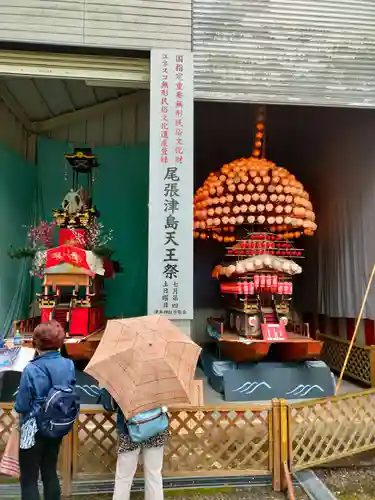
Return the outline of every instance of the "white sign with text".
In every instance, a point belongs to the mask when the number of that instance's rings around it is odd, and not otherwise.
[[[165,50],[156,49],[151,52],[150,138],[149,239],[148,272],[148,314],[160,314],[172,319],[193,319],[193,196],[194,186],[193,149],[193,109],[194,105],[193,84],[193,59],[191,51]]]

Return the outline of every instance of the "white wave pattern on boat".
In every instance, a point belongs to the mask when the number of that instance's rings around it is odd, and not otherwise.
[[[100,393],[100,388],[93,384],[91,385],[86,385],[80,386],[82,385],[76,385],[76,388],[81,390],[91,397],[97,397]]]
[[[268,387],[266,388],[271,389],[270,385],[264,381],[260,382],[254,382],[256,381],[252,382],[246,382],[236,389],[233,390],[233,392],[239,392],[245,395],[249,395],[251,394],[261,387]]]
[[[287,392],[286,394],[292,396],[297,396],[302,397],[306,396],[312,391],[317,388],[320,392],[324,393],[324,389],[319,385],[315,384],[316,385],[305,385],[301,384],[297,386],[292,390]]]
[[[94,385],[86,385],[80,386],[82,385],[76,385],[76,389],[79,390],[79,389],[86,393],[89,397],[95,397],[99,396],[100,392],[100,390],[97,386],[93,384]],[[19,389],[17,389],[13,394],[13,396],[16,396],[18,393]]]

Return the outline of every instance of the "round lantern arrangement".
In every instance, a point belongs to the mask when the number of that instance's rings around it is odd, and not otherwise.
[[[309,195],[302,184],[287,170],[262,157],[261,159],[265,127],[262,122],[257,122],[253,155],[249,158],[242,158],[225,165],[218,172],[211,172],[201,188],[197,190],[194,199],[194,237],[202,239],[212,238],[224,243],[236,241],[234,234],[236,227],[246,225],[268,231],[285,240],[297,238],[303,235],[312,236],[318,227],[315,221],[315,215]]]

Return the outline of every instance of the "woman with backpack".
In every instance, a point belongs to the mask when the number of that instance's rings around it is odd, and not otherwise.
[[[34,359],[28,363],[22,374],[20,384],[15,403],[15,410],[20,416],[20,451],[19,455],[21,494],[22,500],[39,500],[38,481],[40,472],[43,485],[45,500],[59,500],[61,495],[59,482],[57,474],[57,466],[59,451],[63,436],[69,432],[79,411],[78,399],[75,393],[75,385],[76,381],[74,363],[70,360],[62,357],[59,351],[63,345],[65,337],[65,331],[57,321],[51,321],[38,325],[35,329],[33,335],[33,346],[37,352]]]
[[[137,415],[132,419],[126,420],[123,413],[116,402],[106,390],[102,388],[101,395],[101,402],[105,410],[109,412],[117,412],[117,432],[119,440],[114,493],[113,500],[130,500],[131,487],[138,463],[140,453],[142,451],[145,481],[145,500],[164,500],[163,490],[162,471],[164,451],[164,444],[169,436],[168,425],[168,418],[165,410],[159,409]],[[142,434],[150,436],[142,440]]]

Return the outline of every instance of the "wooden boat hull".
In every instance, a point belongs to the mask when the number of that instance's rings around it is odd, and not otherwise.
[[[62,351],[63,354],[74,361],[89,361],[92,357],[101,339],[104,330],[104,326],[87,336],[70,336],[66,338]],[[21,336],[21,345],[25,347],[32,347],[32,333],[34,329],[40,321],[40,317],[38,318],[31,318],[27,320],[22,320],[14,322],[14,329],[19,331]]]
[[[69,358],[75,361],[89,361],[92,357],[101,340],[104,330],[105,329],[100,329],[88,336],[77,339],[77,337],[66,340],[64,347]]]
[[[320,358],[323,346],[323,342],[294,334],[294,336],[287,342],[273,345],[272,349],[277,359],[287,362],[290,361],[300,361],[318,359]]]
[[[260,341],[255,341],[251,344],[245,344],[240,342],[232,341],[227,341],[223,340],[219,342],[219,348],[222,354],[235,362],[239,363],[248,362],[257,362],[262,360],[266,357],[268,353],[270,348],[270,344]]]
[[[208,321],[208,329],[210,336],[215,338],[221,353],[226,357],[238,363],[251,362],[258,362],[264,359],[270,353],[273,359],[284,362],[312,360],[320,357],[323,346],[323,342],[312,339],[308,337],[290,332],[288,332],[288,340],[277,342],[267,342],[262,339],[256,338],[246,338],[225,328],[223,319],[210,318]]]
[[[89,361],[92,357],[99,343],[91,342],[87,342],[81,341],[83,342],[69,343],[69,342],[64,344],[65,351],[68,358],[74,361]]]
[[[275,359],[286,362],[295,361],[301,361],[319,359],[322,351],[323,343],[318,341],[308,341],[309,339],[302,338],[300,342],[295,342],[269,343],[258,340],[254,340],[252,344],[245,344],[240,341],[229,341],[222,340],[218,341],[220,352],[227,357],[237,363],[250,362],[258,362],[264,359],[269,353],[271,349]]]
[[[62,354],[70,359],[74,361],[89,361],[92,357],[96,349],[99,344],[99,341],[93,341],[89,342],[82,340],[83,341],[72,342],[66,341],[62,349]],[[28,339],[24,339],[26,340],[22,340],[21,345],[24,347],[28,347],[32,348],[32,342]]]

